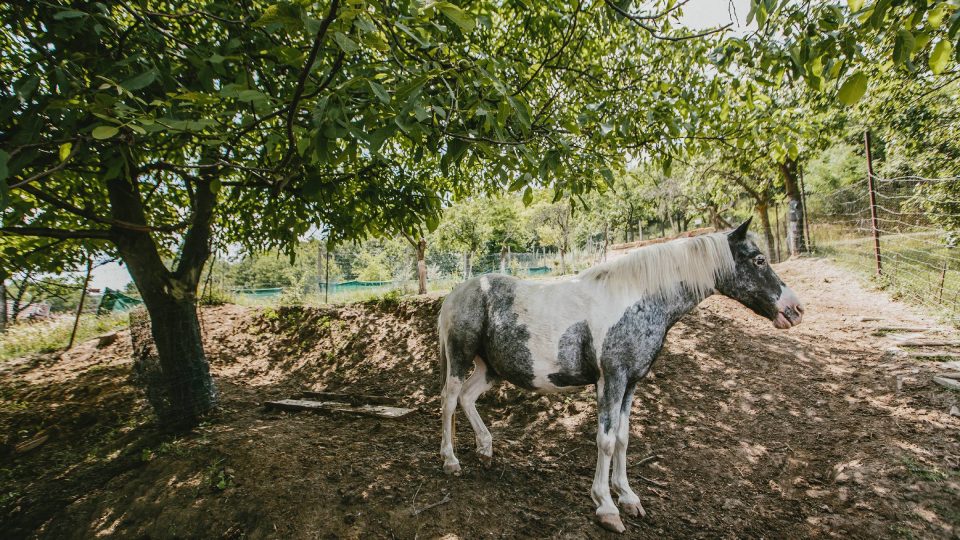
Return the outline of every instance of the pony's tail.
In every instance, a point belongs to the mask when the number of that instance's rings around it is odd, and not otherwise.
[[[445,352],[445,337],[442,332],[438,317],[439,354],[440,358],[440,378],[439,391],[442,392],[445,386],[447,375],[447,358]]]

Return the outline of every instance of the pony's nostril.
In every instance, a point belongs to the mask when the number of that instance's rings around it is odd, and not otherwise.
[[[803,314],[804,312],[804,308],[802,305],[798,304],[799,305],[796,305],[794,309],[800,314]]]

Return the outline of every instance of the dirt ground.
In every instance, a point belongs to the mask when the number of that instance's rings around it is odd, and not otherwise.
[[[65,354],[37,355],[0,364],[0,537],[87,538],[106,536],[164,538],[453,538],[504,537],[615,538],[595,524],[589,493],[595,462],[595,406],[591,391],[540,397],[503,386],[481,398],[479,408],[493,434],[495,461],[491,470],[479,466],[469,425],[460,411],[456,449],[464,469],[462,478],[446,477],[440,471],[435,324],[436,298],[321,308],[262,310],[225,306],[203,310],[208,353],[221,395],[220,412],[189,435],[173,438],[157,432],[144,399],[129,385],[131,345],[125,331],[114,344],[98,349],[92,340]],[[960,397],[930,380],[944,365],[889,351],[903,335],[877,330],[885,325],[942,329],[913,310],[857,285],[856,279],[821,259],[800,259],[776,268],[807,304],[804,324],[784,333],[730,300],[711,297],[673,329],[653,374],[639,386],[633,416],[630,461],[655,454],[660,458],[628,469],[649,516],[626,522],[630,538],[753,537],[957,538],[960,533],[960,418],[948,414]],[[294,396],[308,388],[396,396],[419,411],[400,420],[267,411],[264,400]]]

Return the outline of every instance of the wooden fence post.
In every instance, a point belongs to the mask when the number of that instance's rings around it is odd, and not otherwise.
[[[803,167],[799,167],[799,182],[801,202],[803,208],[804,226],[806,237],[806,252],[812,252],[813,248],[811,239],[810,226],[806,195],[805,191]]]
[[[69,350],[72,346],[74,342],[78,327],[79,320],[82,312],[92,271],[92,260],[88,255],[86,274],[78,306],[74,323],[69,341],[66,349]]]
[[[876,266],[876,275],[882,275],[882,268],[877,211],[875,186],[871,152],[871,138],[869,128],[864,133],[864,140],[867,168],[867,175],[872,225],[872,231],[874,242],[874,250]]]
[[[947,273],[949,259],[945,257],[944,260],[941,272],[939,284],[938,299],[938,304],[942,304],[942,300],[946,271]]]
[[[329,281],[330,259],[330,245],[327,241],[325,252],[326,265],[325,274],[325,288],[324,286],[325,297],[324,304],[329,303],[329,287],[330,283]]]
[[[775,231],[776,229],[775,240],[775,262],[781,262],[780,243],[781,245],[780,236],[779,213],[779,203],[774,203]]]

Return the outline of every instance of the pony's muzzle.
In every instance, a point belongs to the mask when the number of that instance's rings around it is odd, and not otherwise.
[[[802,304],[796,295],[789,287],[783,286],[780,297],[776,303],[777,314],[773,321],[774,326],[779,329],[788,329],[801,323],[803,317],[804,309]]]

